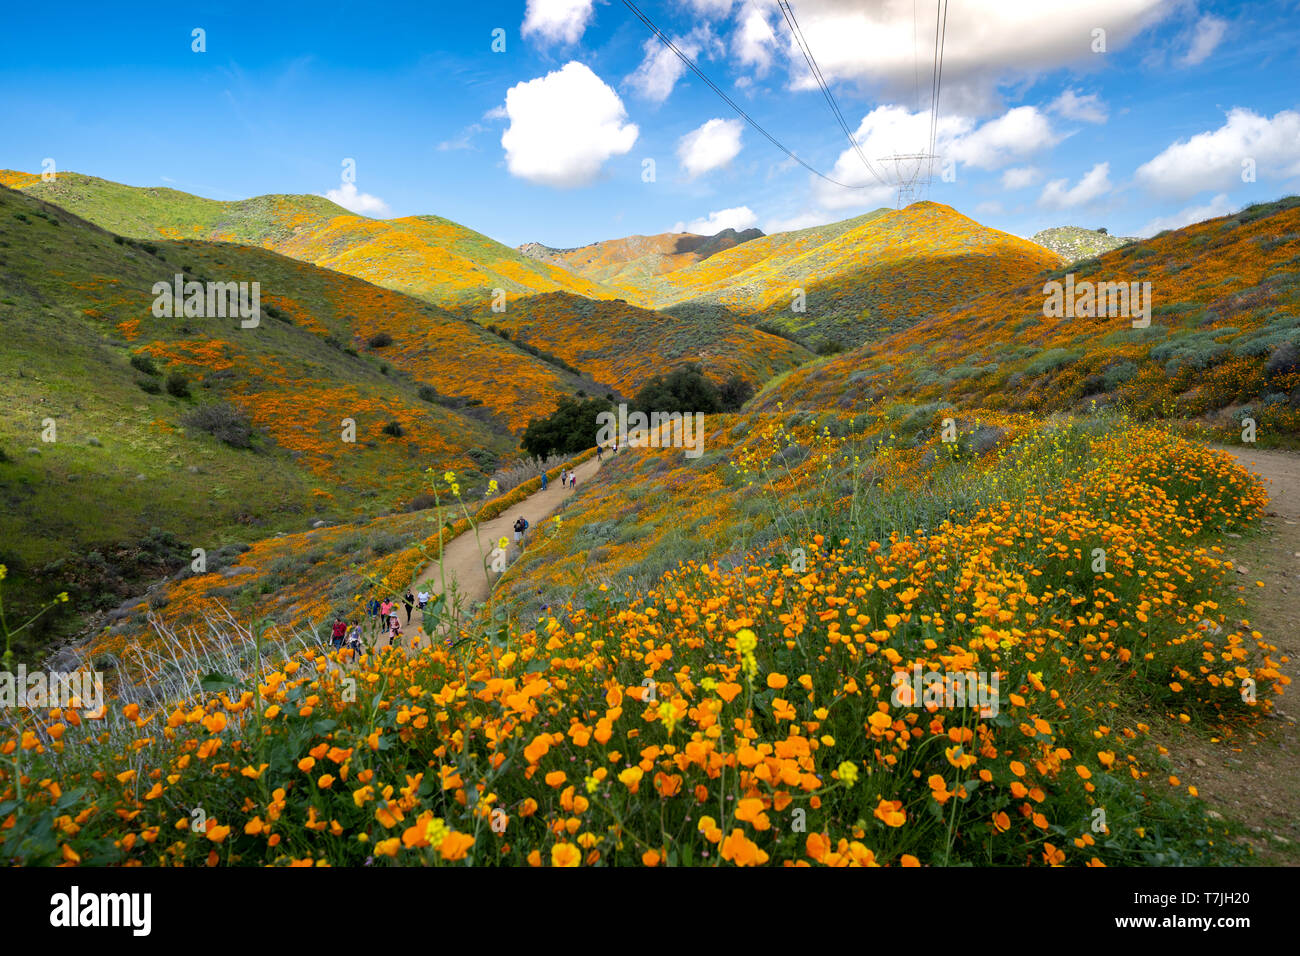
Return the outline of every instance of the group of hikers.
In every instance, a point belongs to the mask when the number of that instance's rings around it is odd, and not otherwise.
[[[395,645],[400,639],[403,625],[398,611],[399,605],[395,599],[387,598],[382,601],[373,597],[366,603],[365,614],[375,622],[371,632],[376,636],[387,635]],[[362,649],[363,627],[359,621],[350,625],[341,617],[336,617],[331,630],[331,645],[337,649],[350,649],[359,654]],[[424,610],[431,598],[430,592],[423,587],[417,594],[408,589],[400,604],[405,607],[406,625],[410,623],[413,609]]]
[[[561,488],[576,489],[577,479],[576,470],[563,469],[559,479]],[[549,482],[548,476],[544,471],[541,476],[541,491],[547,491]]]
[[[387,634],[394,645],[400,640],[403,625],[398,611],[399,605],[395,599],[387,598],[382,601],[373,597],[365,604],[365,613],[376,624],[371,633],[377,637]],[[331,633],[331,644],[336,649],[351,649],[358,657],[363,648],[363,629],[360,621],[349,624],[341,617],[335,617]],[[406,625],[410,623],[412,613],[414,609],[424,610],[431,598],[429,591],[422,588],[417,594],[408,589],[401,602],[405,609]],[[516,520],[513,526],[515,544],[521,545],[525,534],[530,526],[528,520],[521,515]],[[559,478],[561,488],[576,489],[577,481],[576,470],[565,468]],[[541,491],[548,489],[548,476],[544,471],[541,476]],[[617,454],[617,438],[611,448],[611,454]],[[598,460],[604,449],[598,445],[597,454]]]

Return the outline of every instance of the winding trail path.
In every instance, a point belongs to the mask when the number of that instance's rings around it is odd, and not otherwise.
[[[1300,455],[1288,452],[1215,446],[1233,455],[1242,465],[1262,478],[1270,499],[1259,534],[1227,539],[1223,544],[1239,573],[1239,587],[1250,602],[1251,624],[1279,649],[1280,670],[1292,680],[1271,719],[1256,733],[1216,743],[1189,734],[1170,745],[1176,768],[1184,781],[1195,784],[1205,799],[1245,825],[1262,863],[1300,865],[1300,729],[1296,719],[1300,714],[1300,616]]]
[[[513,542],[513,524],[521,514],[531,524],[524,543],[540,530],[545,519],[554,514],[574,491],[560,486],[557,479],[544,491],[538,491],[496,517],[480,524],[477,533],[471,530],[450,541],[444,548],[443,563],[447,588],[469,605],[486,600],[490,591],[484,567],[484,558],[491,553],[498,539],[505,536],[510,542],[509,559],[512,563],[518,555],[517,547]],[[418,575],[411,588],[414,595],[423,587],[427,587],[433,598],[442,592],[444,573],[435,560]],[[409,650],[418,640],[426,640],[421,629],[421,613],[417,607],[412,613],[410,622],[402,627],[402,642]],[[594,457],[576,466],[579,488],[598,472],[601,462]],[[405,609],[399,601],[397,612],[405,623]],[[388,646],[390,642],[386,636],[379,642],[379,646]]]

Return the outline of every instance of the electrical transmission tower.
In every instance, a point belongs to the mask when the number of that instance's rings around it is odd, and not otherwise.
[[[936,154],[929,152],[893,154],[878,158],[877,162],[880,166],[889,185],[896,189],[897,208],[902,208],[915,201],[918,190],[928,188],[932,181],[932,172]]]

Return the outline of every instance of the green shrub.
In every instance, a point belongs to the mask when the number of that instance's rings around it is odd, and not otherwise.
[[[189,382],[187,376],[180,372],[172,372],[167,377],[165,383],[166,390],[170,395],[180,398],[190,397]]]
[[[252,447],[252,426],[243,410],[229,403],[222,402],[202,405],[190,410],[182,416],[181,421],[185,427],[206,433],[234,448],[245,449]]]
[[[143,373],[150,376],[157,376],[159,372],[151,356],[143,352],[133,354],[130,359],[130,365],[134,368]]]
[[[1077,350],[1070,350],[1059,348],[1053,348],[1044,351],[1026,365],[1023,371],[1026,376],[1037,376],[1056,371],[1077,360],[1082,353]]]

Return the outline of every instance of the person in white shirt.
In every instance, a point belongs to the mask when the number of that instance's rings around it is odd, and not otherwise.
[[[420,610],[424,610],[430,598],[430,593],[426,590],[422,590],[417,593],[417,605]]]

